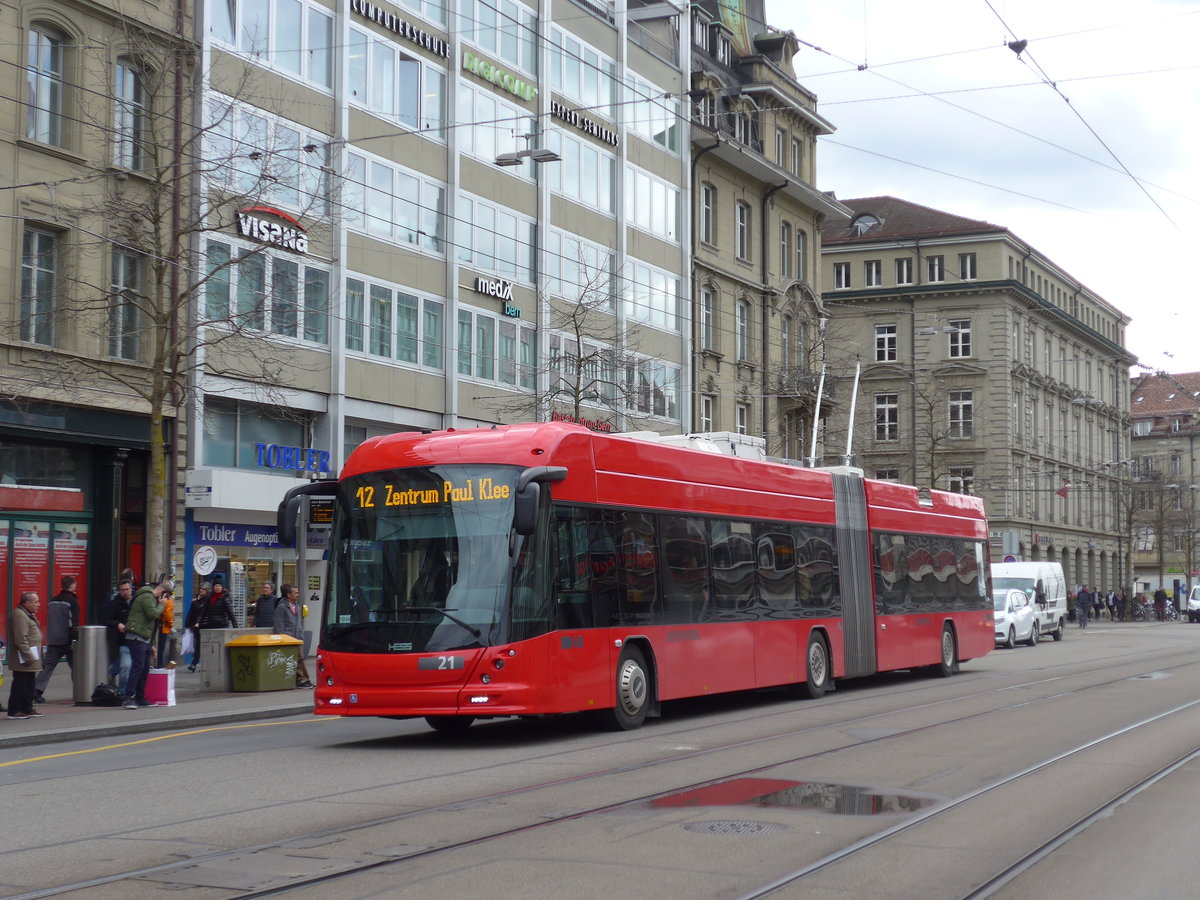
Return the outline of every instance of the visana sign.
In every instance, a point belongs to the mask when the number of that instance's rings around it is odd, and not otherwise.
[[[303,254],[307,254],[308,242],[306,231],[296,219],[281,211],[270,207],[257,206],[238,210],[237,215],[238,233],[243,236]],[[260,218],[259,213],[282,219],[291,225],[285,225]]]
[[[462,66],[463,68],[527,101],[534,99],[538,93],[538,89],[517,76],[487,60],[479,57],[469,50],[464,50]]]

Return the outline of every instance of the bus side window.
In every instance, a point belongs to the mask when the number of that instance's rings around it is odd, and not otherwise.
[[[660,572],[663,585],[664,619],[667,624],[685,624],[704,620],[707,615],[711,592],[708,556],[708,542],[705,520],[694,517],[663,515],[659,519],[662,545],[662,564]]]
[[[658,583],[658,554],[655,516],[649,514],[619,510],[616,514],[620,570],[620,589],[618,596],[620,607],[620,620],[622,624],[656,622],[661,614]]]
[[[576,507],[556,507],[553,532],[555,569],[553,594],[559,628],[569,629],[591,627],[593,623],[591,590],[592,578],[592,564],[589,552],[587,511]]]

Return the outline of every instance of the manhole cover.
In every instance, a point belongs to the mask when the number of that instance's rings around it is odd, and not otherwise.
[[[705,822],[690,823],[683,826],[685,830],[696,833],[747,836],[745,835],[769,834],[787,831],[787,826],[773,823],[729,820],[718,820]]]

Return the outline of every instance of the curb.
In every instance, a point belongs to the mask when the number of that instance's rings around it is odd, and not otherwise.
[[[313,707],[311,700],[305,704],[283,707],[176,715],[169,718],[156,719],[146,718],[101,725],[80,726],[44,731],[0,735],[0,749],[52,743],[65,741],[199,727],[272,718],[279,718],[312,713]]]

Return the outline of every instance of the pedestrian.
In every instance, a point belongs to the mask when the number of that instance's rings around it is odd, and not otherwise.
[[[1089,615],[1093,602],[1092,594],[1084,587],[1076,595],[1078,622],[1080,628],[1087,628]]]
[[[303,640],[303,618],[299,604],[299,587],[286,584],[281,586],[281,598],[275,609],[274,620],[274,633],[283,634]],[[298,688],[313,688],[314,686],[309,677],[303,655],[303,644],[299,650],[296,678]]]
[[[42,669],[41,653],[43,638],[37,619],[37,612],[40,606],[40,598],[36,592],[28,591],[21,594],[18,602],[9,619],[7,658],[12,677],[7,709],[7,719],[24,719],[42,716],[34,707],[36,674]]]
[[[124,641],[127,620],[133,597],[133,579],[123,575],[116,587],[115,593],[111,595],[104,612],[109,663],[108,674],[109,681],[114,684],[123,696],[126,692],[131,665],[130,652]]]
[[[153,585],[148,584],[141,587],[135,596],[131,605],[125,632],[125,643],[129,647],[132,662],[124,705],[127,710],[151,705],[145,696],[146,683],[151,665],[151,656],[156,627],[164,605],[164,595],[173,589],[173,583],[164,579]]]
[[[1115,599],[1114,599],[1116,614],[1118,621],[1125,622],[1126,608],[1126,598],[1123,591],[1119,590],[1115,592]]]
[[[1068,621],[1073,622],[1077,621],[1077,612],[1078,600],[1076,592],[1072,591],[1067,591],[1067,601]]]
[[[277,602],[274,592],[275,588],[273,582],[266,582],[262,585],[260,595],[257,599],[254,610],[254,623],[255,627],[273,628],[274,622],[274,613]]]
[[[200,584],[199,589],[188,610],[185,622],[185,627],[192,636],[192,661],[188,668],[190,672],[194,672],[200,664],[200,632],[207,624],[207,614],[210,594],[212,586],[210,582],[205,581]]]
[[[236,618],[230,601],[222,582],[214,580],[208,604],[207,621],[205,627],[212,629],[220,629],[237,628]]]
[[[67,575],[60,579],[60,592],[48,602],[46,617],[46,649],[42,669],[36,676],[34,703],[45,703],[44,692],[58,663],[65,659],[69,668],[73,668],[71,642],[79,622],[80,610],[76,590],[77,580],[75,576]]]
[[[172,590],[163,595],[163,605],[157,637],[157,663],[160,668],[175,668],[175,640],[173,635],[175,618],[174,613],[175,603]]]
[[[1166,612],[1167,594],[1164,588],[1160,586],[1154,593],[1153,598],[1153,602],[1156,618],[1160,622],[1165,621]]]

